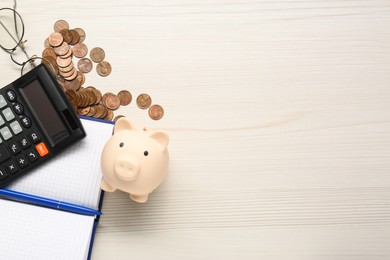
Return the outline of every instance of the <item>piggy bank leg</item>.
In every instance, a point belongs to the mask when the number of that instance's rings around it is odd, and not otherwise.
[[[139,203],[143,203],[147,202],[148,198],[148,194],[144,195],[138,195],[130,194],[130,198],[135,201]]]
[[[112,192],[116,190],[116,188],[112,186],[103,179],[101,182],[101,186],[100,184],[102,190],[109,192]]]

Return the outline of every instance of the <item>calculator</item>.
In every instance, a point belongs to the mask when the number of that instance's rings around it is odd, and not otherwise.
[[[41,64],[10,84],[0,90],[0,188],[7,185],[48,161],[63,151],[70,146],[86,136],[85,132],[79,119],[63,92],[57,81],[43,64]]]

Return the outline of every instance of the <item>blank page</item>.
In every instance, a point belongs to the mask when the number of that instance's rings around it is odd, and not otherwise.
[[[58,259],[87,259],[90,240],[94,222],[94,217],[70,213],[62,211],[35,206],[17,202],[0,199],[0,219],[2,223],[0,241],[1,248],[0,253],[0,259],[24,260],[37,259],[45,260]]]
[[[72,203],[88,207],[98,209],[100,194],[100,184],[102,177],[100,166],[100,158],[102,150],[105,144],[112,135],[113,124],[106,122],[83,119],[81,119],[82,123],[87,135],[86,137],[66,150],[45,164],[35,169],[7,187],[9,189]]]

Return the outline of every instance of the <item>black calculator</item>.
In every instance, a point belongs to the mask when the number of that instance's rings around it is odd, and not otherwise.
[[[41,64],[30,71],[12,83],[0,89],[0,187],[4,187],[25,174],[54,157],[73,144],[86,136],[85,132],[80,121],[56,80],[45,66]]]

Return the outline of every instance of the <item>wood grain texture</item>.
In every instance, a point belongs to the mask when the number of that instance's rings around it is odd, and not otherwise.
[[[140,126],[165,129],[170,133],[170,151],[171,159],[169,175],[161,187],[152,194],[147,204],[137,204],[129,200],[127,194],[120,192],[106,193],[102,217],[98,228],[92,259],[306,259],[311,260],[390,259],[390,82],[390,2],[386,0],[296,1],[234,1],[230,0],[212,1],[179,0],[157,1],[43,1],[39,5],[30,1],[19,1],[19,10],[25,20],[29,51],[39,55],[56,19],[66,19],[72,27],[83,27],[87,34],[86,44],[91,48],[99,46],[106,50],[106,58],[114,68],[112,74],[105,79],[93,74],[87,76],[87,83],[105,91],[117,92],[125,88],[135,95],[145,92],[165,108],[165,117],[160,121],[155,122],[133,104],[116,112],[127,116]],[[3,54],[0,63],[1,74],[0,82],[3,86],[18,76],[18,70]]]

